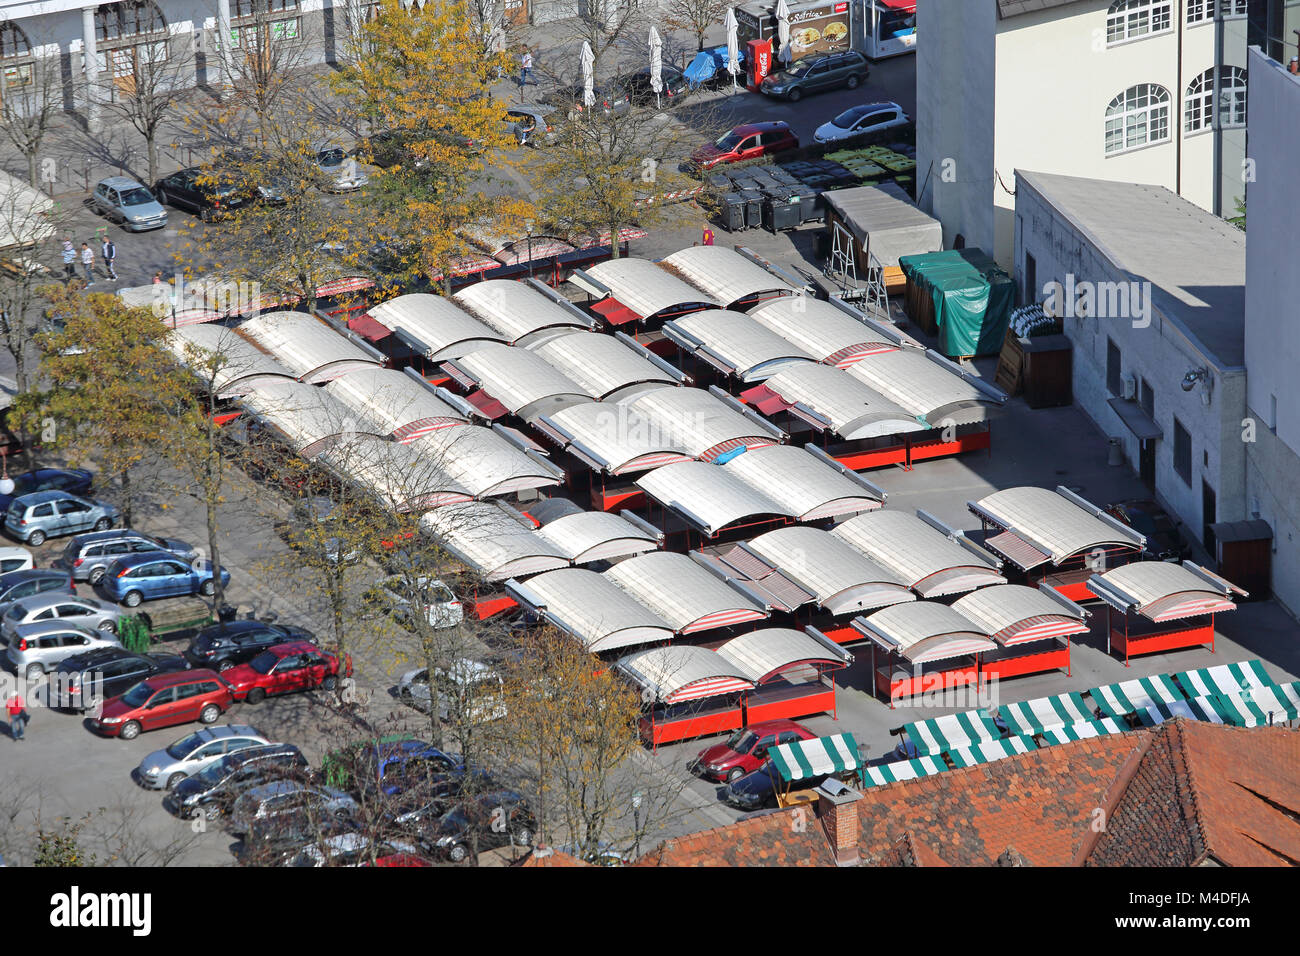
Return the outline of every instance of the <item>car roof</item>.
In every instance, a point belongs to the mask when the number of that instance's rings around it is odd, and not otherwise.
[[[28,506],[70,497],[80,497],[67,492],[51,489],[42,491],[31,492],[14,498],[12,502],[21,503]]]
[[[19,546],[4,546],[0,548],[0,557],[31,555],[27,548]]]
[[[152,563],[170,557],[184,564],[185,560],[169,551],[152,551],[150,552],[142,552],[118,556],[113,565],[129,567],[141,564]]]
[[[305,790],[317,790],[315,786],[300,781],[288,780],[275,780],[250,789],[244,794],[260,801],[268,797]],[[329,790],[322,787],[321,790]]]
[[[221,739],[239,736],[249,736],[264,737],[261,732],[249,725],[236,724],[238,725],[224,725],[207,727],[197,732],[201,738],[207,740]]]
[[[807,732],[807,729],[803,727],[795,721],[788,719],[777,719],[749,724],[745,729],[759,733],[789,729],[801,730]]]
[[[144,185],[131,177],[121,176],[113,176],[100,180],[99,185],[120,189],[136,187],[141,187]]]
[[[132,529],[110,529],[103,531],[93,531],[77,535],[72,538],[70,543],[79,547],[83,547],[88,545],[107,541],[132,538],[153,540],[158,537]]]
[[[295,653],[319,652],[323,649],[307,641],[296,640],[270,646],[264,653],[270,653],[282,658]]]
[[[99,602],[93,598],[84,598],[72,593],[58,592],[51,591],[25,597],[15,602],[15,606],[20,606],[29,611],[38,609],[69,601],[73,601],[88,606],[98,606]]]
[[[787,130],[791,129],[785,121],[765,121],[767,122],[750,123],[737,126],[731,131],[735,134],[744,135],[766,132]]]
[[[232,621],[216,623],[203,628],[196,636],[220,636],[235,635],[256,630],[270,629],[280,631],[282,626],[272,622],[265,622],[254,619],[239,619]]]
[[[66,619],[33,622],[17,625],[14,630],[17,636],[23,638],[34,638],[44,636],[50,633],[76,632],[95,639],[109,641],[111,637],[105,634],[99,634],[92,630],[71,623]]]
[[[0,590],[6,590],[12,586],[33,580],[57,578],[68,581],[68,572],[49,568],[31,568],[9,572],[0,576]]]
[[[219,683],[223,683],[216,672],[205,668],[200,668],[151,676],[141,683],[147,683],[152,689],[162,689],[167,687],[190,682],[194,680],[207,680],[216,679]]]

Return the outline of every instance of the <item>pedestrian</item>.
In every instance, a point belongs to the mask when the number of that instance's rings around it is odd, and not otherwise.
[[[153,277],[152,284],[162,284],[163,282],[162,276],[160,272],[156,272]]]
[[[712,229],[706,226],[703,231],[702,240],[702,244],[705,246],[713,246],[715,235]]]
[[[25,708],[25,699],[15,690],[7,700],[7,709],[11,739],[20,740],[24,738],[24,727],[30,718]]]
[[[525,48],[521,58],[521,70],[520,87],[522,88],[529,83],[529,79],[533,66],[533,56],[530,49]]]
[[[64,266],[64,276],[65,280],[72,280],[75,276],[75,271],[76,251],[70,238],[64,238],[62,245],[62,259]]]
[[[93,273],[94,253],[87,242],[83,242],[81,247],[80,258],[86,278],[86,286],[94,285]]]
[[[115,245],[111,239],[106,237],[102,241],[101,254],[101,258],[104,264],[107,278],[113,281],[117,281],[118,277],[115,270],[115,266],[116,252]]]

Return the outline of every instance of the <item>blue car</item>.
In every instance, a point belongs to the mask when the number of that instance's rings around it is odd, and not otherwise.
[[[100,582],[105,595],[129,607],[135,607],[145,600],[199,594],[210,596],[216,591],[211,562],[188,562],[170,552],[144,552],[125,556],[113,562],[108,568]],[[229,583],[230,575],[223,567],[220,572],[223,587]]]
[[[465,769],[459,757],[447,754],[429,743],[414,738],[378,744],[366,755],[367,777],[386,795],[394,795],[418,783],[458,781],[464,777]]]
[[[9,494],[0,494],[0,511],[6,511],[14,498],[40,491],[61,491],[80,496],[89,495],[93,489],[93,474],[88,470],[76,468],[68,469],[38,469],[9,477],[14,481],[14,490]]]

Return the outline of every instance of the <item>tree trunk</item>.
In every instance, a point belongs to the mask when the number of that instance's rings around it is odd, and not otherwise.
[[[36,148],[31,151],[26,153],[28,168],[29,179],[33,188],[40,189],[38,178]]]
[[[133,499],[129,467],[122,469],[121,475],[123,527],[130,528],[133,523]]]
[[[611,251],[611,259],[620,259],[619,226],[617,222],[610,222],[610,229]]]
[[[444,730],[440,714],[441,705],[439,689],[435,677],[437,663],[432,639],[426,636],[423,642],[424,646],[426,671],[429,679],[430,699],[430,724],[432,743],[440,750],[443,746]],[[423,629],[429,625],[416,625]]]
[[[158,179],[157,137],[155,132],[150,132],[146,137],[148,173],[149,178],[148,183],[151,189],[153,184]]]

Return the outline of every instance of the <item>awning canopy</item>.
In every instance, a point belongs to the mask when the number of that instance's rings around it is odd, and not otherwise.
[[[553,544],[535,533],[533,525],[508,506],[484,502],[472,502],[461,505],[450,505],[425,514],[420,521],[422,531],[434,537],[445,548],[484,580],[499,581],[553,570],[567,566],[570,560]]]
[[[1014,535],[1033,549],[1033,563],[1017,550],[1008,546],[1000,536],[988,539],[985,544],[1026,570],[1042,562],[1038,555],[1047,555],[1056,566],[1073,556],[1095,549],[1111,547],[1140,551],[1146,545],[1144,537],[1064,487],[1059,487],[1054,491],[1043,488],[1024,486],[996,492],[968,505],[977,516]]]
[[[398,335],[402,340],[430,361],[440,361],[457,357],[487,342],[504,342],[507,337],[460,309],[445,297],[424,293],[411,293],[395,297],[370,309],[371,316]]]
[[[934,755],[1000,739],[1001,732],[987,714],[978,710],[970,711],[906,724],[901,728],[921,756]]]
[[[858,746],[852,734],[838,734],[777,745],[769,748],[768,755],[780,781],[787,783],[852,772],[859,767]]]
[[[301,312],[282,311],[261,314],[242,323],[237,332],[267,351],[304,383],[321,383],[356,369],[382,366],[383,357],[355,336],[344,335],[316,316]]]
[[[735,637],[718,647],[717,652],[757,685],[765,683],[796,667],[813,666],[820,668],[841,668],[853,661],[853,655],[812,629],[802,631],[786,628],[767,628],[753,631]]]
[[[687,353],[698,357],[725,374],[734,376],[745,383],[762,381],[791,364],[815,362],[813,356],[756,322],[744,313],[721,310],[706,310],[685,315],[665,323],[663,333]]]
[[[962,424],[987,420],[989,408],[1005,404],[1006,395],[935,353],[908,348],[865,355],[846,369],[874,390],[933,427],[942,427],[948,423]]]
[[[1042,736],[1045,745],[1064,743],[1125,732],[1127,728],[1120,725],[1114,718],[1091,719],[1045,730]]]
[[[468,425],[430,432],[410,443],[473,493],[476,498],[515,494],[520,491],[558,485],[563,481],[563,472],[552,464],[523,450],[493,429]]]
[[[997,760],[1038,749],[1031,736],[1013,736],[991,741],[984,741],[950,751],[947,755],[957,769]]]
[[[1088,632],[1088,612],[1049,588],[1033,588],[1022,585],[1007,584],[989,587],[967,594],[953,603],[952,608],[987,631],[999,644],[1005,647]]]
[[[821,529],[802,527],[787,527],[768,532],[743,545],[806,590],[815,595],[818,604],[832,615],[871,610],[916,599],[906,582],[842,540]]]
[[[758,602],[686,555],[672,552],[655,551],[621,561],[605,573],[605,577],[669,624],[675,633],[687,634],[759,620],[768,616],[767,610]]]
[[[716,551],[708,550],[697,552],[698,560],[715,566],[719,572],[744,584],[747,589],[762,599],[769,608],[785,612],[791,612],[815,600],[816,595],[799,584],[771,563],[741,543],[722,547]]]
[[[682,449],[675,436],[661,434],[648,418],[622,403],[587,402],[570,406],[542,417],[536,425],[595,470],[614,475],[637,473],[668,464],[693,460],[692,456]]]
[[[336,442],[319,456],[319,461],[341,478],[369,491],[387,507],[401,513],[472,500],[473,496],[467,488],[412,446],[369,436],[356,436],[348,440]]]
[[[921,343],[846,306],[801,295],[774,299],[749,312],[750,318],[822,363],[843,369],[869,355],[905,347],[923,350]]]
[[[390,369],[366,368],[348,372],[325,385],[326,392],[393,435],[397,441],[405,443],[437,429],[467,424],[468,420],[464,414],[438,397],[431,387],[414,375]]]
[[[1087,692],[1097,706],[1108,716],[1118,718],[1137,712],[1153,704],[1160,703],[1168,704],[1185,699],[1184,695],[1174,683],[1170,675],[1158,675],[1094,688]]]
[[[507,582],[506,590],[522,604],[528,606],[555,626],[579,640],[593,653],[670,640],[674,635],[673,628],[652,610],[621,589],[604,575],[584,568],[563,568],[531,577],[525,582],[514,580]]]
[[[652,431],[672,442],[672,446],[698,460],[711,461],[739,447],[751,449],[773,444],[785,438],[784,432],[757,416],[749,413],[719,390],[692,388],[655,388],[627,402],[628,411],[642,417]]]
[[[1012,734],[1029,735],[1041,734],[1048,730],[1076,723],[1093,720],[1092,710],[1084,701],[1079,693],[1070,692],[1053,696],[1005,705],[1000,708],[1000,715],[1009,728]]]
[[[1108,403],[1122,421],[1139,440],[1155,440],[1163,437],[1163,432],[1159,425],[1153,420],[1137,402],[1120,398],[1109,398]]]
[[[567,307],[528,282],[502,279],[492,279],[466,286],[452,297],[457,304],[500,334],[508,343],[512,344],[542,329],[563,328],[588,329],[595,324],[574,307]]]
[[[642,688],[646,700],[658,703],[673,704],[751,690],[754,683],[717,653],[694,645],[673,645],[637,652],[621,659],[617,666]]]
[[[662,259],[661,267],[676,272],[710,297],[730,308],[743,301],[763,295],[792,295],[799,291],[794,285],[765,268],[753,259],[726,246],[689,246]]]
[[[891,606],[854,620],[853,626],[886,650],[896,652],[914,664],[936,661],[996,649],[997,645],[976,625],[948,606],[929,602],[918,602]]]
[[[1224,715],[1216,708],[1213,698],[1209,697],[1175,701],[1171,703],[1153,703],[1138,711],[1137,715],[1142,724],[1148,727],[1157,725],[1177,717],[1182,717],[1193,720],[1222,724],[1227,722]]]
[[[863,784],[867,787],[877,786],[924,777],[947,771],[949,767],[936,756],[926,756],[915,759],[896,761],[876,766],[864,767],[862,771]]]
[[[243,396],[244,408],[261,423],[275,430],[295,452],[305,458],[313,458],[337,441],[349,439],[358,435],[369,435],[379,438],[387,437],[383,430],[338,401],[318,387],[294,381],[266,381]]]
[[[583,511],[558,518],[543,524],[537,531],[538,536],[554,545],[574,563],[579,565],[637,554],[657,549],[662,535],[627,511],[620,515],[604,512],[592,512]]]
[[[217,397],[224,398],[245,394],[262,384],[294,382],[297,376],[268,353],[232,330],[219,325],[201,324],[180,327],[170,332],[168,338],[169,347],[177,357],[206,387],[210,384]]]
[[[1188,560],[1181,565],[1161,561],[1133,562],[1091,577],[1088,583],[1089,590],[1108,604],[1125,613],[1134,612],[1156,623],[1235,610],[1234,594],[1245,596],[1247,592]]]
[[[703,292],[649,260],[630,257],[621,257],[599,263],[585,270],[586,274],[610,290],[613,298],[645,320],[655,318],[662,313],[681,314],[702,308],[721,307],[722,303],[712,296]]]
[[[999,573],[1001,565],[996,557],[960,536],[947,534],[917,514],[889,509],[882,509],[856,516],[837,525],[831,532],[894,574],[924,599],[962,593],[986,586],[1005,584],[1007,579]]]
[[[450,363],[486,393],[498,401],[512,413],[527,420],[559,410],[569,405],[586,402],[595,397],[536,352],[497,343],[488,343],[462,355]]]
[[[1234,694],[1250,689],[1276,686],[1276,681],[1269,677],[1259,659],[1247,661],[1176,673],[1173,677],[1187,696],[1196,697],[1218,694]]]
[[[846,440],[888,436],[929,430],[930,426],[844,371],[826,365],[803,362],[787,365],[756,388],[743,393],[741,397],[769,414],[776,410],[786,410],[822,431],[828,429]],[[769,395],[779,400],[775,407],[766,402]]]
[[[1242,727],[1269,726],[1300,718],[1300,682],[1292,682],[1276,686],[1249,688],[1236,693],[1216,695],[1209,699],[1214,701],[1218,712],[1224,716],[1226,722]]]
[[[679,385],[684,379],[683,375],[631,339],[587,332],[575,332],[550,337],[530,349],[576,384],[588,395],[602,400],[630,386],[650,384]]]

